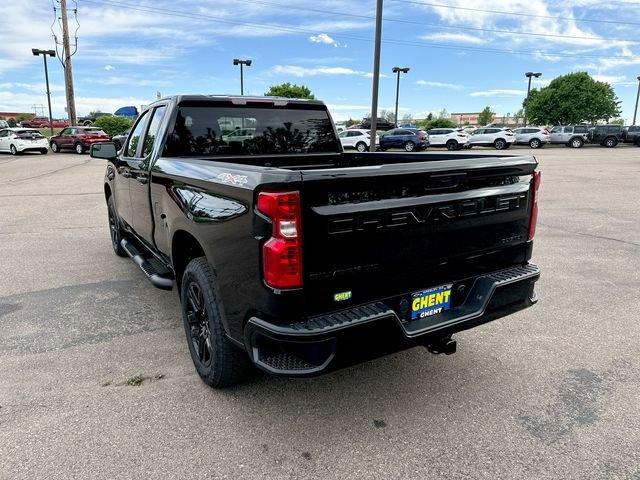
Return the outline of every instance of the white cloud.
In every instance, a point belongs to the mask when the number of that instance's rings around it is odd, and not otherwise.
[[[492,90],[479,91],[473,92],[468,95],[474,97],[508,97],[512,96],[519,97],[526,95],[526,91],[522,90],[512,89],[490,89]]]
[[[334,66],[335,67],[322,66],[311,68],[293,65],[276,65],[270,69],[271,74],[288,75],[301,78],[303,77],[318,76],[333,76],[346,75],[371,77],[371,73],[357,70],[351,68]]]
[[[422,80],[418,80],[413,83],[420,86],[425,86],[435,88],[445,88],[450,89],[459,90],[464,88],[464,86],[457,84],[443,82],[431,81]]]
[[[482,37],[476,36],[460,33],[456,33],[441,32],[437,33],[429,34],[419,37],[424,40],[437,41],[446,41],[459,43],[474,44],[482,44],[486,42]]]
[[[115,67],[112,65],[105,65],[104,69],[107,71],[110,71],[115,70]]]
[[[327,34],[325,33],[321,33],[321,34],[309,36],[309,40],[314,43],[319,43],[329,45],[333,45],[331,46],[337,47],[340,45],[337,41]]]

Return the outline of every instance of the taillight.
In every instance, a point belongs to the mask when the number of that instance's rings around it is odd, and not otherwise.
[[[538,213],[538,194],[541,181],[541,172],[537,171],[533,173],[531,189],[532,206],[531,213],[528,236],[528,240],[532,240],[535,236]]]
[[[272,288],[281,289],[301,288],[303,283],[302,266],[301,221],[300,193],[296,191],[290,192],[262,192],[258,193],[257,210],[271,219],[273,225],[271,237],[264,243],[262,251],[263,274],[266,284]]]

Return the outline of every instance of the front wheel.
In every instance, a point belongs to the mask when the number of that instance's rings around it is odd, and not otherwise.
[[[535,139],[531,139],[529,143],[530,148],[535,149],[537,149],[541,147],[542,146],[542,142],[538,139],[534,138]]]
[[[446,144],[446,146],[447,150],[452,151],[458,150],[459,149],[458,142],[455,140],[449,140]]]
[[[76,144],[74,147],[76,153],[79,154],[83,154],[84,152],[84,146],[80,143],[76,143]]]
[[[608,148],[613,148],[617,146],[618,141],[614,138],[608,137],[603,143],[603,145]]]
[[[121,242],[123,237],[123,233],[115,207],[113,196],[112,194],[107,200],[108,216],[110,235],[113,249],[116,254],[121,257],[127,256],[127,254],[121,245]]]
[[[10,147],[10,151],[11,155],[15,156],[19,154],[19,153],[16,147],[12,144]]]
[[[60,149],[57,143],[55,142],[51,142],[50,146],[53,153],[59,153],[60,151]]]
[[[580,148],[583,146],[584,142],[581,138],[577,137],[573,139],[572,139],[569,144],[572,148]]]
[[[199,257],[190,261],[186,268],[182,278],[181,289],[181,297],[183,321],[191,357],[197,372],[203,381],[208,385],[215,388],[224,388],[237,383],[243,379],[248,370],[249,362],[246,354],[232,343],[227,336],[223,326],[220,306],[217,292],[216,273],[205,257]]]
[[[404,147],[405,151],[409,152],[413,152],[415,149],[415,145],[413,142],[409,141],[405,143]]]
[[[356,145],[356,150],[361,153],[367,151],[368,149],[366,143],[362,142],[358,142]]]

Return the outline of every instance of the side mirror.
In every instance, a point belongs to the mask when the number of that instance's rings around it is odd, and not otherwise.
[[[110,160],[116,158],[117,154],[117,150],[114,142],[102,142],[92,144],[90,154],[91,158],[96,158]]]

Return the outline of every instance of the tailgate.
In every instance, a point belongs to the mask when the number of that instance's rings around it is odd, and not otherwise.
[[[444,160],[324,170],[302,171],[303,187],[303,242],[305,299],[309,314],[335,310],[458,281],[526,262],[530,256],[530,244],[527,240],[531,208],[530,201],[531,176],[537,165],[534,156],[518,157],[456,158]]]

